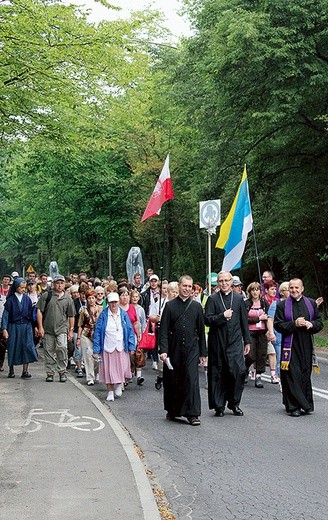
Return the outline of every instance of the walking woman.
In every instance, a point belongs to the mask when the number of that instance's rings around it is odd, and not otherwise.
[[[265,372],[266,367],[267,347],[267,340],[266,336],[267,328],[267,314],[269,306],[268,302],[263,298],[261,296],[261,285],[257,282],[252,282],[247,288],[247,299],[245,303],[248,315],[248,325],[250,333],[251,341],[250,351],[245,360],[246,364],[246,374],[248,374],[248,370],[251,364],[255,362],[255,368],[256,372],[255,379],[255,387],[259,388],[263,388],[263,383],[260,375]]]
[[[136,345],[138,345],[140,340],[141,335],[140,328],[140,324],[138,320],[137,313],[135,306],[130,303],[130,294],[127,286],[123,286],[118,290],[119,298],[119,307],[127,313],[130,319],[136,338]],[[131,381],[131,376],[129,376],[130,372],[132,373],[135,369],[134,359],[133,357],[129,359],[126,356],[127,368],[125,380],[125,384],[122,390]],[[138,383],[138,376],[137,381]],[[140,378],[139,383],[140,385]]]
[[[135,307],[139,325],[140,329],[140,335],[143,333],[146,328],[147,321],[146,318],[145,312],[143,308],[138,302],[140,301],[141,297],[139,292],[135,289],[133,291],[132,289],[130,296],[131,304]],[[137,378],[137,385],[141,386],[142,385],[144,381],[144,377],[142,375],[142,370],[141,368],[136,366],[135,370]]]
[[[23,278],[19,277],[14,280],[5,303],[1,325],[4,339],[7,340],[8,358],[9,371],[8,378],[15,378],[14,365],[23,365],[21,378],[26,379],[31,377],[28,371],[28,364],[35,362],[38,358],[33,338],[32,317],[32,303],[29,297],[25,294],[26,288],[26,283]]]
[[[94,329],[99,316],[103,309],[102,305],[96,305],[96,296],[97,294],[95,290],[90,289],[86,293],[87,303],[87,307],[82,307],[79,315],[78,328],[78,332],[76,346],[77,349],[82,348],[82,357],[84,361],[87,382],[88,386],[94,385],[95,375],[95,361],[93,357],[93,339]]]
[[[114,401],[114,398],[122,396],[122,383],[124,383],[127,369],[126,356],[133,355],[136,348],[134,331],[127,313],[120,308],[118,304],[119,300],[119,295],[113,291],[108,297],[108,306],[101,313],[98,318],[95,329],[93,339],[93,356],[100,361],[99,370],[99,380],[106,384],[108,393],[106,401]],[[129,376],[131,379],[132,375],[130,368]]]

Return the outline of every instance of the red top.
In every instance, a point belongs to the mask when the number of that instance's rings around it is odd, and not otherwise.
[[[135,306],[131,304],[130,303],[127,311],[126,311],[129,317],[132,324],[133,324],[138,321],[136,310]]]

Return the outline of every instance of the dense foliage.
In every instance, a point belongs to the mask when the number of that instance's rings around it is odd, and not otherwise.
[[[2,140],[0,191],[2,230],[0,241],[0,256],[4,266],[21,268],[23,261],[43,270],[51,259],[57,259],[63,272],[81,268],[106,275],[108,244],[113,246],[115,274],[123,274],[126,256],[132,244],[140,246],[146,263],[158,269],[162,264],[172,278],[186,271],[202,281],[206,271],[206,235],[198,227],[198,204],[200,200],[222,198],[222,218],[228,213],[246,162],[261,269],[274,268],[278,279],[301,276],[314,296],[327,290],[327,166],[328,0],[185,0],[184,4],[194,27],[194,36],[181,40],[177,46],[155,44],[163,35],[155,15],[148,12],[140,13],[129,21],[104,22],[97,26],[89,24],[81,11],[54,1],[13,0],[2,4],[0,12],[2,52],[0,59],[0,128]],[[141,224],[140,219],[168,151],[171,156],[171,169],[175,198],[159,216]],[[254,246],[250,236],[240,275],[247,281],[257,276]],[[213,248],[213,269],[220,269],[224,252]]]

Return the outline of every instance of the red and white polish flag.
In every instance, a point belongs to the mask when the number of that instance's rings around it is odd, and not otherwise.
[[[167,156],[161,173],[143,215],[141,222],[143,222],[149,218],[160,214],[161,208],[164,203],[169,200],[174,199],[174,195],[170,176],[169,163],[169,153]]]

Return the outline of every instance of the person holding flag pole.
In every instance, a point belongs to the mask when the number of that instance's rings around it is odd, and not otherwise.
[[[169,155],[168,153],[165,162],[152,194],[149,200],[141,220],[143,222],[152,217],[157,216],[160,214],[163,204],[168,201],[174,199],[174,194],[170,175],[169,162]],[[162,297],[161,293],[161,289],[163,278],[164,252],[166,225],[165,226],[166,217],[164,221],[163,231],[164,235],[163,240],[162,261],[162,265],[160,268],[160,278],[159,282],[160,289],[159,293],[158,312],[155,319],[156,323],[153,325],[157,327],[156,336],[158,339],[158,332],[161,310],[161,301]],[[157,368],[157,345],[154,354],[153,368]],[[149,316],[149,305],[148,309],[144,309]]]

